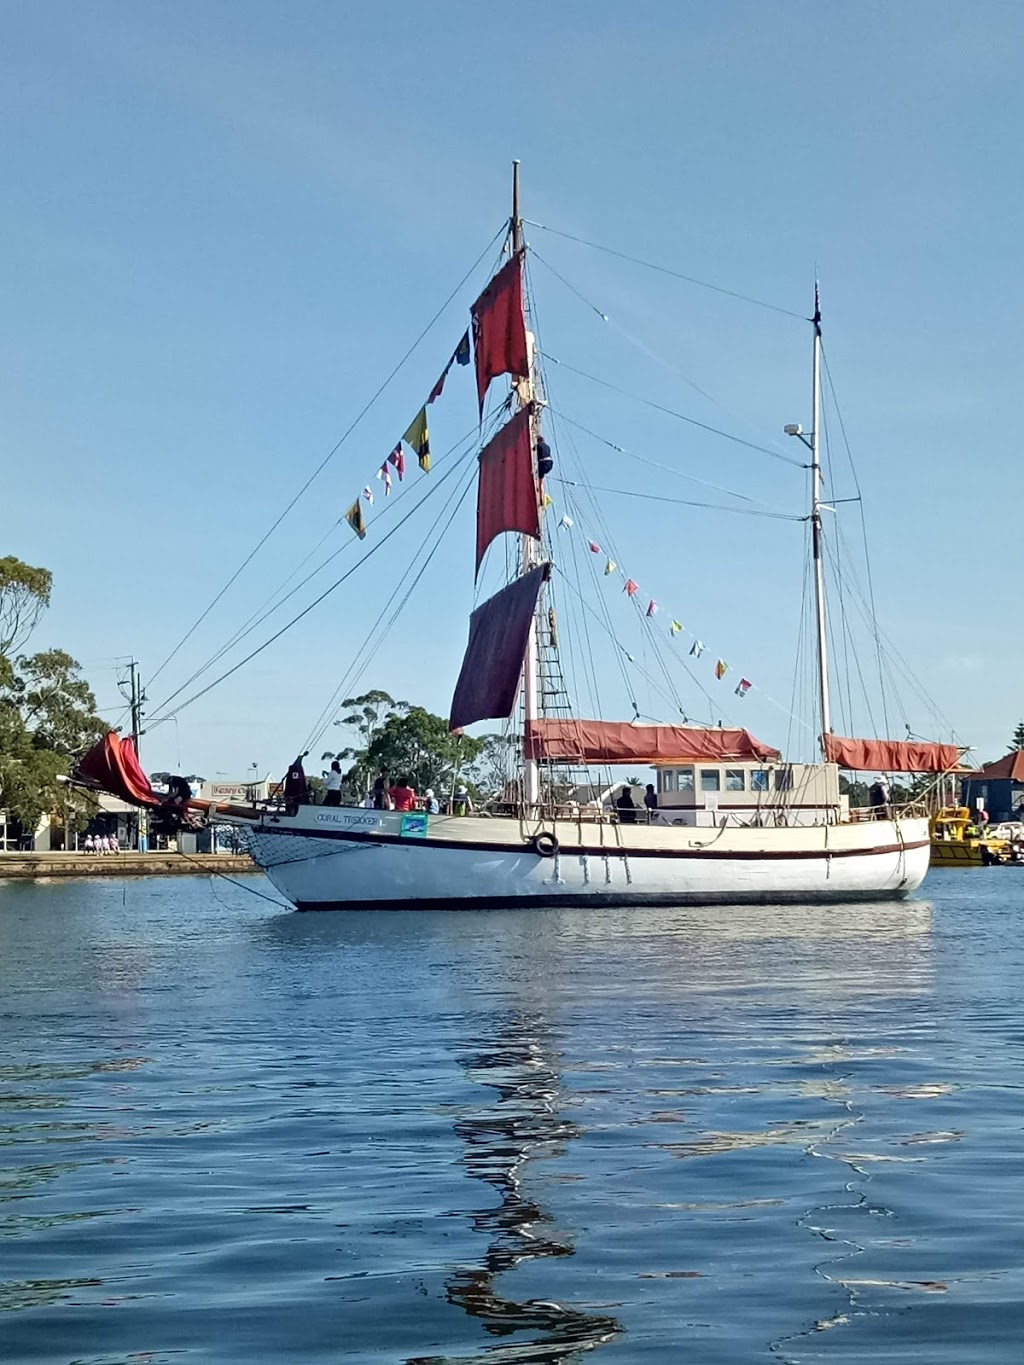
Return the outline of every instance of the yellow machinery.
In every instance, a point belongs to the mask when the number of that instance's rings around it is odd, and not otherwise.
[[[985,836],[974,823],[969,808],[961,806],[949,806],[939,810],[930,818],[931,866],[980,866],[1007,863],[1011,856],[1011,846],[1008,840]]]

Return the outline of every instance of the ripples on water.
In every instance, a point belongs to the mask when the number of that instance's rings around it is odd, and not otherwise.
[[[522,1365],[567,1362],[1011,1362],[1024,1327],[1020,989],[1024,965],[1024,872],[990,868],[933,875],[928,902],[826,909],[293,915],[206,880],[0,886],[0,1360],[97,1365],[274,1361]]]

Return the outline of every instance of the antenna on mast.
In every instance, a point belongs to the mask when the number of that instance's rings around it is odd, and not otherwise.
[[[513,171],[513,187],[511,229],[513,252],[519,251],[523,245],[522,221],[520,214],[520,161],[516,159],[512,161]]]

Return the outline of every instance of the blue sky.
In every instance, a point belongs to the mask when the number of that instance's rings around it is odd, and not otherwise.
[[[176,3],[6,4],[0,58],[2,115],[0,432],[6,453],[4,550],[55,571],[54,603],[32,643],[60,643],[83,661],[102,705],[116,712],[114,657],[134,653],[150,676],[350,423],[492,237],[508,211],[510,159],[521,157],[526,217],[793,310],[808,310],[815,267],[821,274],[827,353],[866,501],[878,618],[950,723],[985,759],[1001,752],[1023,710],[1020,637],[1012,617],[1021,480],[1016,447],[1021,315],[1019,131],[1023,9],[1015,3],[634,3],[577,0],[504,7],[463,0],[365,5]],[[807,324],[677,282],[531,227],[532,282],[542,343],[549,353],[635,393],[792,457],[781,425],[810,419]],[[622,567],[734,667],[724,685],[699,672],[719,714],[799,749],[809,731],[791,723],[801,583],[801,525],[598,494]],[[434,518],[427,508],[290,635],[145,741],[146,764],[228,774],[280,768],[308,732]],[[335,576],[358,558],[347,527],[330,529],[408,423],[460,335],[493,251],[264,549],[150,689],[154,704],[183,683],[326,536],[311,566],[339,547]],[[806,497],[802,472],[549,367],[553,409],[675,473],[657,471],[555,422],[560,473],[655,496],[719,498],[680,476],[687,473],[798,515]],[[471,496],[416,585],[413,599],[360,682],[446,711],[473,600]],[[671,719],[671,709],[639,670],[658,676],[654,652],[610,583],[607,611],[639,665],[630,685],[642,713]],[[430,415],[435,453],[473,428],[472,377],[460,371]],[[631,698],[607,649],[596,661],[604,711],[628,718]],[[893,731],[937,732],[926,705],[905,688]],[[673,675],[690,714],[707,719],[709,706],[680,669]],[[852,504],[840,516],[855,552],[861,530]],[[333,578],[329,568],[293,600],[298,608]],[[741,705],[730,688],[741,673],[758,685]],[[557,278],[551,267],[611,321],[605,323]],[[852,724],[868,727],[867,707],[854,698]],[[840,460],[833,491],[853,492]]]

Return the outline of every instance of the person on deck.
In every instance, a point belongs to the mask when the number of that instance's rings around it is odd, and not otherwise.
[[[415,790],[410,786],[410,779],[407,774],[399,778],[395,786],[389,789],[389,794],[393,803],[392,807],[395,811],[408,812],[416,809],[417,798]]]
[[[433,789],[428,788],[425,794],[423,808],[426,813],[435,815],[440,813],[440,806]]]
[[[615,803],[620,824],[632,824],[636,823],[637,810],[633,800],[630,787],[626,785],[622,789]]]
[[[388,786],[388,779],[386,774],[378,777],[375,782],[372,794],[372,807],[379,810],[393,810],[393,805]]]
[[[890,792],[887,780],[883,774],[869,789],[869,798],[870,804],[873,809],[873,818],[880,820],[889,818],[889,810]]]
[[[658,807],[658,797],[655,788],[653,784],[647,784],[644,799],[644,804],[647,810],[648,822],[650,822],[653,816],[653,812],[657,811]]]
[[[339,761],[334,760],[327,775],[325,784],[326,788],[324,802],[324,806],[341,806],[341,795],[342,775]]]
[[[285,807],[287,815],[296,815],[299,806],[309,804],[309,789],[302,761],[305,755],[299,754],[287,772],[284,783],[284,791]]]
[[[463,816],[472,812],[473,807],[471,798],[465,785],[460,783],[455,790],[452,802],[452,815]]]

